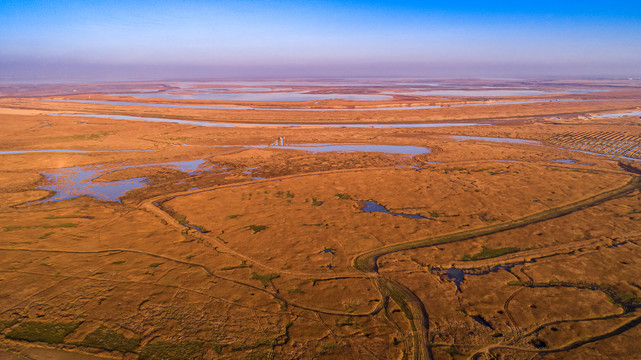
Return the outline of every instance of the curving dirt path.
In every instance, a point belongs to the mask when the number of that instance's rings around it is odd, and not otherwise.
[[[500,349],[505,349],[542,354],[554,353],[566,351],[574,349],[586,344],[602,340],[621,333],[634,327],[641,324],[641,316],[638,316],[618,326],[605,333],[595,336],[575,341],[556,348],[544,349],[536,349],[505,345],[491,345],[479,350],[468,358],[475,360],[486,354],[489,354],[491,350]]]
[[[410,322],[412,330],[413,358],[418,360],[433,359],[428,339],[429,327],[428,315],[422,302],[411,290],[399,283],[382,277],[378,271],[378,258],[396,252],[468,240],[480,236],[488,235],[563,216],[582,209],[596,205],[623,195],[641,187],[641,177],[633,176],[628,183],[616,188],[564,205],[500,224],[418,240],[397,244],[390,245],[367,251],[355,257],[351,266],[364,273],[369,274],[384,295],[388,295],[399,305]]]
[[[378,313],[381,309],[380,304],[386,303],[386,299],[390,298],[396,302],[403,312],[410,323],[411,330],[412,358],[417,360],[434,359],[428,339],[429,331],[429,317],[422,300],[408,288],[396,281],[381,276],[378,271],[378,259],[383,256],[397,252],[457,242],[513,229],[563,216],[604,202],[621,196],[637,189],[641,188],[641,177],[633,176],[628,182],[621,186],[577,201],[506,222],[485,227],[390,245],[366,251],[358,255],[353,259],[352,266],[357,270],[363,273],[373,281],[384,298],[376,309],[372,310],[369,314]],[[162,218],[173,227],[184,229],[173,217],[156,204],[176,197],[225,188],[244,186],[259,183],[255,182],[240,183],[163,195],[148,199],[138,204],[138,207],[146,210]],[[277,181],[278,179],[322,175],[330,173],[376,170],[377,169],[350,169],[304,174],[299,174],[259,181],[262,182]],[[260,266],[257,262],[232,250],[232,253]],[[281,295],[269,293],[279,300],[288,303]],[[290,304],[303,309],[307,308],[296,304]],[[315,312],[319,309],[307,309]]]
[[[128,249],[110,249],[91,251],[78,251],[64,250],[42,249],[1,248],[0,251],[23,252],[37,252],[52,253],[75,254],[93,254],[112,253],[117,252],[139,254],[180,264],[201,269],[209,275],[219,280],[231,282],[235,284],[251,288],[252,290],[262,292],[287,305],[295,307],[300,309],[328,315],[355,317],[366,317],[376,314],[382,310],[385,303],[385,299],[368,311],[361,313],[356,313],[320,308],[299,304],[287,299],[276,291],[270,291],[264,288],[220,275],[213,271],[203,264],[191,262],[173,258],[163,255],[138,250]]]

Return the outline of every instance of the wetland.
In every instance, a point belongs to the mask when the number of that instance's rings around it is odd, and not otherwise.
[[[641,129],[632,109],[641,108],[641,82],[632,80],[561,82],[443,80],[435,81],[332,81],[214,82],[174,82],[99,87],[79,84],[66,96],[67,87],[30,85],[0,101],[0,271],[0,359],[157,359],[524,359],[639,358],[641,291],[639,259],[641,255]]]

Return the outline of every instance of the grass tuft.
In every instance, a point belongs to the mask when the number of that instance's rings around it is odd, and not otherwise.
[[[0,332],[7,328],[9,328],[15,324],[16,322],[17,324],[17,320],[0,320]]]
[[[203,342],[194,341],[174,343],[163,341],[156,341],[158,342],[149,343],[142,348],[138,357],[139,360],[197,360],[202,359]]]
[[[230,270],[242,268],[250,268],[253,266],[247,264],[246,260],[242,260],[240,264],[235,266],[227,266],[220,269],[223,270]]]
[[[246,227],[248,228],[246,229],[252,230],[254,233],[255,234],[266,229],[268,227],[264,225],[250,225]]]
[[[185,225],[187,222],[187,220],[185,216],[180,214],[176,214],[173,216],[176,221],[181,225]]]
[[[252,272],[252,276],[251,279],[258,280],[262,283],[264,287],[266,287],[272,284],[272,280],[280,277],[280,275],[276,273],[263,274],[263,275],[259,274],[255,272]]]
[[[482,245],[482,250],[478,253],[473,255],[465,254],[461,259],[461,261],[471,261],[482,260],[497,257],[508,254],[520,251],[520,249],[515,247],[509,247],[494,249],[488,248]]]
[[[91,217],[80,215],[51,215],[44,218],[47,219],[62,219],[79,218],[89,218]]]
[[[43,342],[53,344],[59,344],[64,342],[65,337],[74,331],[79,325],[79,323],[39,322],[35,321],[26,321],[20,323],[9,332],[5,337],[16,340],[22,340],[32,342]]]
[[[294,194],[293,194],[289,191],[285,192],[281,191],[278,191],[274,193],[274,196],[280,198],[294,198]]]
[[[319,352],[320,354],[324,354],[329,353],[333,351],[338,349],[340,347],[338,344],[334,343],[328,343],[323,345],[322,345]]]
[[[52,232],[48,232],[39,237],[38,239],[44,239],[55,233],[56,232],[50,231]]]
[[[140,338],[128,338],[121,334],[102,325],[100,325],[96,330],[86,336],[83,341],[78,344],[79,345],[93,348],[97,348],[112,351],[116,350],[123,353],[132,352],[140,345]]]
[[[512,286],[523,286],[526,284],[522,281],[518,280],[511,280],[507,282],[507,285]]]
[[[4,227],[5,231],[10,231],[23,229],[40,228],[48,229],[61,228],[68,228],[75,227],[79,224],[73,223],[60,223],[62,224],[48,225],[44,225],[24,226],[18,225],[8,226]]]

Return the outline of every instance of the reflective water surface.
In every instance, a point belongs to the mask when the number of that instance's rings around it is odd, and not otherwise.
[[[274,111],[379,111],[402,110],[411,110],[434,109],[448,107],[483,106],[497,106],[536,103],[565,102],[586,101],[595,101],[593,100],[533,100],[511,101],[493,101],[478,103],[473,103],[445,105],[394,106],[392,107],[365,107],[343,108],[323,108],[319,107],[309,108],[275,108],[239,106],[209,105],[170,104],[149,103],[139,102],[110,101],[98,100],[57,100],[43,99],[47,101],[55,101],[84,103],[102,105],[139,106],[148,107],[190,108],[197,109],[212,109],[235,110],[251,110]]]
[[[159,122],[172,123],[209,127],[223,127],[246,126],[275,127],[330,127],[353,128],[409,128],[432,127],[446,127],[469,126],[481,126],[479,125],[491,126],[490,124],[472,123],[463,122],[459,123],[407,123],[385,124],[367,123],[369,124],[325,124],[321,123],[315,124],[309,123],[303,124],[299,123],[291,124],[276,124],[254,123],[232,123],[212,122],[162,118],[144,117],[122,115],[102,114],[47,114],[50,116],[65,116],[105,118],[119,120]]]
[[[594,118],[617,118],[627,116],[637,116],[641,117],[641,111],[637,111],[635,112],[630,112],[611,114],[604,114],[592,116]]]
[[[205,160],[200,159],[198,160],[125,166],[115,168],[111,167],[90,165],[65,168],[47,171],[42,174],[47,177],[49,184],[41,187],[39,189],[54,191],[56,195],[38,202],[60,201],[82,196],[89,196],[108,201],[120,201],[119,198],[129,191],[144,187],[147,185],[145,177],[141,177],[108,182],[98,181],[97,179],[101,176],[111,172],[134,167],[157,166],[168,166],[187,173],[191,175],[195,175],[201,171],[210,170],[212,167],[204,167]]]
[[[361,210],[364,212],[372,213],[375,212],[383,213],[392,215],[397,216],[407,217],[417,219],[429,219],[418,214],[413,214],[395,213],[391,212],[383,206],[373,201],[362,201],[365,205]]]
[[[335,93],[331,94],[317,94],[306,92],[273,91],[271,92],[242,92],[234,93],[212,92],[196,92],[187,94],[181,93],[140,93],[110,94],[114,96],[129,96],[139,98],[185,99],[198,100],[216,100],[239,101],[268,101],[283,102],[306,101],[337,99],[360,100],[385,100],[393,98],[389,95],[377,94],[339,94]]]
[[[269,148],[302,150],[316,152],[330,152],[335,151],[354,152],[358,151],[365,152],[376,152],[400,154],[408,154],[415,155],[427,153],[430,153],[430,149],[422,147],[412,146],[387,145],[369,144],[348,144],[326,143],[314,143],[312,144],[297,144],[278,146],[269,146]],[[264,148],[268,146],[253,146],[251,147]]]

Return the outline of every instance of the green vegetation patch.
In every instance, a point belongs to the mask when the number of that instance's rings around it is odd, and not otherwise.
[[[71,136],[75,139],[84,140],[97,140],[107,136],[108,135],[110,135],[110,133],[106,132],[99,132],[101,133],[97,133],[86,135],[77,135]]]
[[[459,167],[451,167],[453,168],[448,168],[444,169],[444,173],[449,173],[454,171],[461,172],[469,173],[469,171],[467,169]]]
[[[280,275],[276,273],[263,274],[263,275],[259,274],[255,272],[252,272],[252,276],[251,279],[258,280],[266,287],[270,285],[272,282],[272,280],[280,277]]]
[[[343,193],[336,193],[335,195],[338,199],[343,200],[351,200],[352,198],[349,194]]]
[[[273,343],[272,339],[266,338],[262,338],[250,343],[246,342],[242,342],[232,345],[231,349],[232,351],[236,351],[251,350],[266,346],[271,347]]]
[[[70,136],[52,137],[51,137],[47,139],[56,140],[97,140],[105,137],[109,135],[111,135],[111,133],[107,132],[99,132],[101,133],[97,133],[85,135],[74,135]]]
[[[159,266],[163,264],[162,262],[156,262],[158,263],[153,263],[148,266],[154,268]]]
[[[125,260],[118,260],[120,261],[115,261],[111,263],[117,265],[122,264],[126,262]]]
[[[289,330],[292,325],[293,327],[293,322],[288,322],[285,326],[282,332],[274,339],[272,343],[272,347],[284,345],[288,343],[290,339]]]
[[[507,282],[507,285],[512,286],[523,286],[526,284],[522,281],[518,280],[512,280]]]
[[[230,219],[234,219],[239,217],[243,215],[241,214],[232,214],[234,215],[230,215],[226,218]]]
[[[520,251],[520,249],[515,247],[509,247],[494,249],[488,248],[482,245],[482,249],[479,253],[472,255],[467,254],[462,257],[460,261],[471,261],[482,260],[497,257],[508,254]]]
[[[78,215],[51,215],[44,218],[47,219],[62,219],[79,218],[92,218],[88,216]]]
[[[624,308],[633,307],[637,307],[641,305],[641,298],[635,294],[627,293],[618,289],[614,286],[606,284],[600,284],[582,281],[576,282],[552,280],[544,283],[525,284],[521,282],[511,281],[507,285],[541,287],[570,287],[580,289],[585,289],[599,291],[605,294],[609,302]]]
[[[254,233],[255,234],[266,229],[268,227],[264,225],[250,225],[246,227],[248,228],[246,229],[252,230]]]
[[[641,305],[641,297],[639,297],[634,294],[626,293],[620,290],[613,286],[604,284],[597,285],[598,289],[605,293],[609,301],[615,304],[619,304],[625,306],[637,306]]]
[[[38,239],[44,239],[55,233],[56,232],[51,231],[53,232],[48,232],[39,237]]]
[[[1,331],[12,326],[16,323],[17,323],[17,320],[0,320],[0,331]]]
[[[322,345],[319,352],[321,354],[326,354],[334,351],[340,349],[340,345],[332,342],[333,343],[327,343]]]
[[[276,191],[278,192],[274,193],[274,196],[280,198],[294,198],[294,194],[293,194],[289,191],[285,192],[281,191]]]
[[[227,266],[220,269],[222,270],[230,270],[242,268],[250,268],[253,266],[247,264],[246,260],[242,260],[240,264],[239,265],[231,266]]]
[[[73,223],[60,223],[62,224],[48,225],[44,225],[24,226],[16,225],[12,226],[8,226],[4,227],[5,231],[10,231],[22,229],[41,228],[47,229],[60,228],[68,228],[75,227],[79,224]]]
[[[66,228],[75,227],[79,224],[73,223],[61,223],[63,224],[49,225],[45,225],[39,226],[46,229],[55,228]]]
[[[187,222],[187,220],[185,216],[180,214],[174,214],[173,216],[176,221],[181,225],[185,225]]]
[[[162,341],[146,344],[141,350],[138,357],[139,360],[195,360],[202,359],[203,342],[194,341],[174,343]]]
[[[614,297],[613,295],[613,300],[618,303],[622,303],[628,305],[641,305],[641,297],[639,297],[633,294],[618,292]]]
[[[454,356],[459,355],[465,355],[459,351],[455,345],[450,345],[450,346],[443,349],[444,352],[453,357]]]
[[[63,343],[65,337],[74,331],[79,325],[79,323],[66,323],[48,322],[26,321],[20,323],[9,332],[5,337],[16,340],[22,340],[32,342],[42,342],[54,344]]]
[[[119,351],[123,353],[132,352],[140,345],[140,338],[128,338],[121,334],[102,325],[101,325],[95,330],[86,336],[83,341],[78,344],[79,345],[89,347],[102,349],[110,351]]]
[[[234,359],[251,360],[257,360],[274,359],[274,350],[268,349],[260,348],[262,349],[254,349],[246,351],[241,357],[232,357]],[[232,358],[224,357],[223,359],[231,359]]]
[[[479,220],[480,220],[487,223],[499,221],[499,219],[493,216],[485,214],[481,214],[480,216],[479,214]]]

